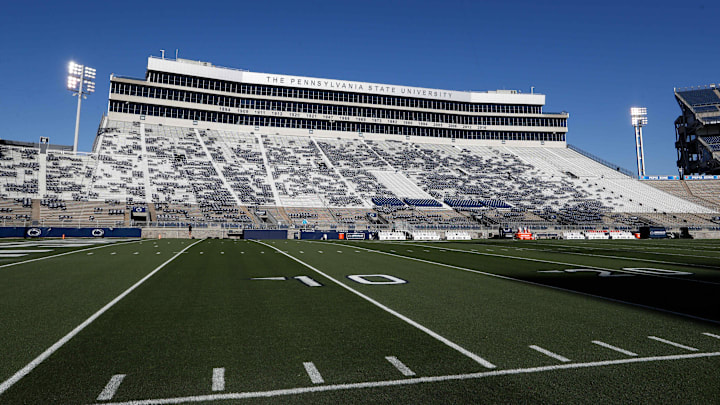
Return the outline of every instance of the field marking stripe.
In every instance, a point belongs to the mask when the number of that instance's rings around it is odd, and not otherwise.
[[[461,353],[487,368],[495,368],[495,365],[455,343],[435,332],[413,320],[386,306],[366,295],[350,287],[321,271],[314,267],[291,255],[281,251],[272,246],[268,245],[261,241],[253,240],[253,242],[261,244],[277,250],[284,255],[323,276],[345,289],[360,297],[411,325],[424,332],[439,341]]]
[[[324,383],[324,380],[316,366],[315,366],[313,362],[304,362],[303,365],[305,369],[313,384],[320,384]]]
[[[180,252],[157,267],[144,277],[115,298],[76,327],[33,360],[0,385],[0,395],[1,395],[45,360],[100,316],[112,307],[118,302],[164,267],[191,247],[203,241],[199,240],[185,248]]]
[[[531,345],[528,347],[548,356],[556,359],[562,362],[570,362],[570,359],[550,351],[541,347],[535,345]]]
[[[212,383],[212,391],[225,391],[225,368],[213,368]]]
[[[686,267],[692,267],[716,270],[720,268],[719,266],[714,266],[699,264],[686,263],[640,258],[629,256],[616,256],[587,253],[563,251],[552,249],[537,249],[526,247],[521,248],[515,247],[511,247],[516,250],[526,250],[559,254],[566,254],[586,256],[607,258],[616,259],[621,259],[629,261],[636,261],[657,263],[674,265]],[[651,254],[655,252],[639,252],[646,254]],[[583,246],[582,249],[593,249]],[[561,246],[564,248],[572,248],[569,246]],[[691,257],[697,257],[696,255]]]
[[[593,340],[592,343],[601,346],[621,353],[630,356],[638,356],[638,354],[617,347],[606,343],[601,341]]]
[[[516,282],[572,293],[608,301],[666,313],[698,320],[715,324],[720,324],[720,321],[696,316],[646,305],[593,294],[585,292],[563,288],[561,287],[524,280],[498,274],[485,272],[478,270],[456,266],[445,263],[431,261],[414,257],[400,255],[378,250],[360,247],[355,248],[372,252],[425,263],[484,275]],[[307,241],[307,243],[323,243],[317,242]]]
[[[23,264],[32,262],[42,260],[58,257],[75,253],[107,247],[114,246],[124,245],[125,244],[141,242],[139,238],[138,240],[134,240],[122,242],[116,242],[104,244],[99,246],[95,246],[88,248],[75,250],[54,255],[47,256],[31,259],[26,260],[18,262],[10,263],[4,265],[0,265],[0,268],[8,267]]]
[[[649,254],[656,254],[673,256],[690,257],[708,258],[717,259],[717,256],[702,256],[682,254],[678,253],[658,252],[641,252],[636,249],[632,248],[626,245],[627,248],[615,248],[612,250],[620,251],[635,252]],[[565,248],[570,248],[577,247],[577,245],[571,244],[560,244],[554,245],[545,243],[537,242],[536,244],[544,246],[559,246]],[[684,250],[686,251],[688,249],[676,249],[668,247],[644,247],[645,250],[649,249],[656,250],[663,249]],[[607,250],[606,247],[597,247],[597,245],[592,246],[584,246],[583,249],[596,250]],[[610,248],[613,246],[607,246]]]
[[[267,398],[318,392],[322,392],[394,386],[413,385],[425,383],[476,379],[499,376],[537,373],[549,371],[572,369],[589,368],[636,363],[641,363],[714,357],[720,356],[720,352],[709,352],[678,355],[660,356],[581,363],[572,363],[538,367],[515,369],[497,370],[467,374],[409,378],[396,380],[326,385],[264,391],[231,393],[156,399],[138,400],[110,403],[98,403],[92,405],[159,405],[228,400],[254,398]]]
[[[698,351],[699,349],[687,346],[674,342],[661,338],[654,336],[648,336],[648,338],[664,343],[670,345],[684,349],[692,351]]]
[[[718,339],[720,339],[720,335],[716,335],[711,333],[704,332],[701,334]]]
[[[118,374],[112,376],[108,383],[104,388],[102,392],[98,395],[97,400],[102,401],[111,400],[114,396],[116,392],[126,375],[124,374]]]
[[[485,253],[445,247],[430,246],[418,244],[413,244],[409,243],[408,245],[418,246],[436,249],[439,249],[464,253],[513,259],[562,265],[586,268],[591,269],[611,271],[635,275],[655,277],[674,280],[678,280],[696,283],[715,285],[720,285],[720,283],[712,282],[709,281],[675,277],[664,275],[646,273],[642,273],[621,269],[615,269],[582,264],[560,262],[556,261],[523,257],[519,256],[506,255],[490,253]]]
[[[394,356],[386,356],[385,359],[389,362],[403,374],[403,375],[408,376],[413,376],[417,374],[414,372],[408,367],[398,359]]]
[[[29,253],[42,253],[51,252],[54,250],[52,249],[0,249],[0,253],[4,254]]]

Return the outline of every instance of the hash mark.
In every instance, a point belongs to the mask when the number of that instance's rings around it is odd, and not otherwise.
[[[97,398],[98,401],[111,400],[114,396],[121,383],[126,375],[124,374],[116,374],[118,375],[113,375],[108,383],[104,388]]]
[[[313,362],[304,362],[303,364],[307,373],[314,384],[319,384],[324,383],[324,380],[316,367]]]
[[[699,349],[687,346],[677,343],[661,338],[653,336],[648,336],[648,338],[664,343],[681,348],[687,350],[694,351],[698,351]]]
[[[405,376],[413,376],[417,374],[407,367],[407,366],[394,356],[386,356],[385,359],[391,363],[394,366]]]
[[[212,383],[212,391],[221,391],[225,390],[225,368],[213,368]]]
[[[715,338],[720,339],[720,335],[716,335],[711,333],[704,333],[706,332],[702,333],[704,335]]]
[[[592,343],[621,353],[625,354],[629,356],[638,356],[637,354],[611,345],[600,341],[592,341]]]
[[[528,347],[548,356],[556,359],[562,362],[570,362],[570,359],[567,358],[558,354],[551,352],[545,349],[535,345],[531,345]]]

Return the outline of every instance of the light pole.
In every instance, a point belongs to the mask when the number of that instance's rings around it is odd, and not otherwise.
[[[67,80],[67,86],[68,90],[72,91],[74,96],[78,96],[75,131],[74,138],[73,151],[77,153],[79,126],[80,118],[81,100],[95,91],[95,84],[94,80],[96,76],[96,70],[92,68],[72,62],[70,62],[68,68],[69,72]]]
[[[644,149],[642,135],[642,127],[647,125],[647,108],[641,108],[633,107],[631,110],[631,118],[632,124],[635,130],[636,154],[638,173],[638,177],[645,176],[645,168]]]

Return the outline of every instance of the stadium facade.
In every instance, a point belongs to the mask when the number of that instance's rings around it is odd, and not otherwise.
[[[675,120],[676,134],[676,147],[678,154],[677,165],[682,175],[720,175],[720,89],[715,85],[710,85],[705,87],[697,88],[675,89],[675,97],[683,113]]]
[[[682,182],[642,182],[613,165],[567,144],[568,113],[544,113],[545,95],[506,90],[468,92],[252,72],[214,66],[207,62],[149,57],[144,80],[112,75],[107,115],[103,117],[90,153],[12,143],[0,144],[0,208],[5,225],[86,227],[140,225],[146,228],[176,229],[174,236],[192,224],[194,235],[225,235],[240,229],[274,228],[298,234],[300,230],[325,231],[405,230],[431,239],[437,230],[470,231],[458,237],[505,233],[520,227],[548,236],[587,230],[585,237],[607,236],[609,230],[626,233],[654,225],[720,231],[717,198],[696,192]]]
[[[123,118],[120,114],[143,116],[150,122],[159,122],[156,118],[174,118],[216,128],[213,124],[228,124],[244,132],[269,127],[280,133],[364,137],[372,139],[375,134],[411,137],[414,142],[446,140],[480,140],[498,143],[505,141],[523,141],[564,146],[568,113],[542,113],[545,96],[540,94],[522,94],[515,90],[502,90],[483,92],[467,92],[252,72],[214,66],[210,63],[181,59],[173,60],[149,57],[145,80],[112,76],[108,112],[111,117]]]

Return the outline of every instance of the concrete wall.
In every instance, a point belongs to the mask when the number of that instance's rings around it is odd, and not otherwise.
[[[187,228],[142,228],[142,238],[154,239],[163,238],[189,238],[190,236]],[[227,238],[227,229],[199,229],[193,228],[192,237],[197,239],[210,238]]]

